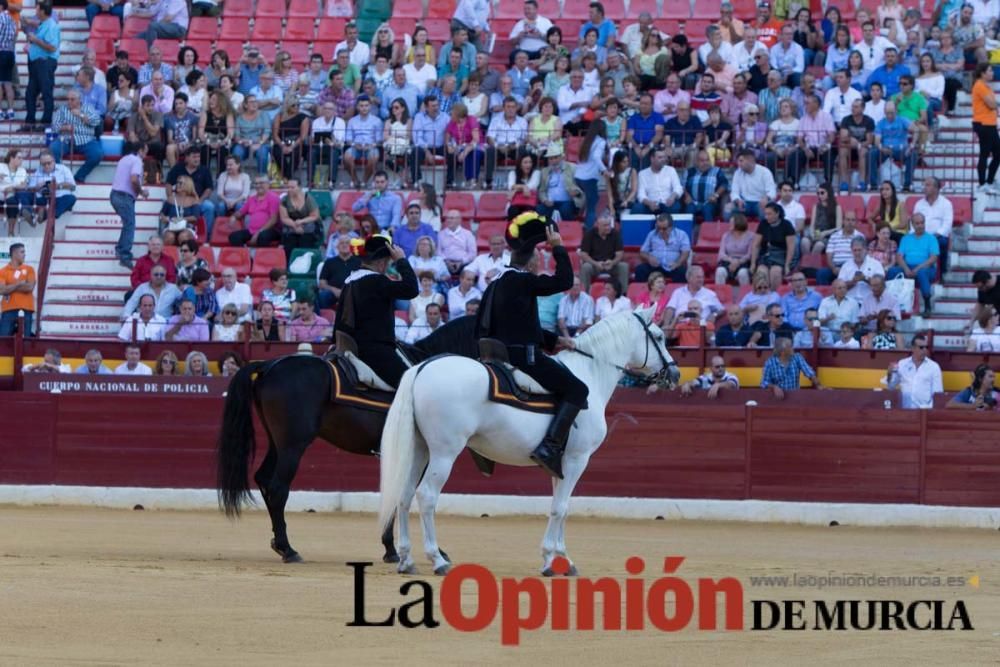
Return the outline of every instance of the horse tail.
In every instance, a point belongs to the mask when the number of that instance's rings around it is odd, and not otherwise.
[[[248,481],[249,467],[255,452],[255,435],[252,416],[254,374],[267,362],[251,362],[238,371],[231,381],[226,396],[221,430],[217,443],[217,486],[220,506],[229,518],[239,517],[243,503],[253,503]]]
[[[416,430],[414,404],[414,384],[421,366],[417,366],[406,371],[400,381],[383,429],[380,451],[380,494],[379,529],[383,533],[389,525],[400,502],[414,463],[414,452],[416,445]]]

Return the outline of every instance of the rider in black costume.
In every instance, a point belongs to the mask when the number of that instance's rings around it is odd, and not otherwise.
[[[564,366],[543,353],[543,349],[552,350],[557,342],[575,348],[572,339],[558,338],[555,334],[542,329],[539,321],[537,297],[560,293],[573,286],[573,272],[568,253],[554,225],[533,211],[516,217],[507,228],[506,239],[512,250],[509,268],[487,288],[478,312],[477,336],[497,339],[506,345],[511,363],[552,392],[560,401],[553,419],[543,440],[532,453],[531,458],[555,477],[562,478],[561,461],[571,427],[579,411],[587,408],[588,388]],[[545,240],[551,245],[556,268],[554,276],[533,274],[537,259],[534,247]]]
[[[335,329],[348,334],[356,341],[360,358],[371,367],[380,378],[393,387],[397,386],[407,366],[397,353],[395,333],[395,300],[410,300],[419,294],[417,279],[401,248],[392,244],[388,236],[380,234],[371,236],[364,240],[352,240],[351,250],[362,259],[362,268],[351,273],[346,280],[338,306]],[[391,280],[385,274],[391,261],[401,279],[397,281]]]

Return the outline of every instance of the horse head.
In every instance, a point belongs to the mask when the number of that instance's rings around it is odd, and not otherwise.
[[[662,328],[653,324],[655,306],[636,308],[632,315],[634,320],[641,328],[642,332],[633,348],[632,357],[629,361],[630,366],[646,374],[647,379],[657,384],[671,388],[676,386],[680,378],[680,371],[666,348],[666,338]]]

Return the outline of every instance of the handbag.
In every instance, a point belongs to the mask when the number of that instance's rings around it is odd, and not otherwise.
[[[885,291],[894,297],[899,305],[901,312],[907,313],[911,313],[913,309],[915,286],[915,280],[907,277],[900,275],[895,278],[886,281]]]
[[[533,208],[537,206],[538,202],[537,192],[532,190],[530,194],[526,194],[519,190],[512,198],[510,202],[510,206],[528,207]]]

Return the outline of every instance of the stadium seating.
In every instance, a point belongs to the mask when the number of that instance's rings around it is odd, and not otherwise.
[[[323,263],[323,252],[319,250],[301,248],[297,248],[292,252],[289,264],[289,275],[293,278],[305,278],[314,279],[318,268]],[[297,260],[303,256],[309,256],[310,260],[308,269],[302,272],[293,273],[290,268],[295,265]]]
[[[251,257],[248,249],[243,247],[223,247],[219,249],[219,253],[217,264],[220,270],[224,268],[232,268],[236,271],[239,278],[242,279],[251,273]]]
[[[395,17],[421,19],[424,17],[424,5],[422,0],[396,0],[393,4],[393,10],[392,15]]]
[[[190,21],[186,42],[194,40],[204,40],[213,41],[218,37],[219,31],[219,27],[217,19],[213,17],[192,17]]]
[[[628,9],[625,15],[627,19],[637,19],[640,14],[647,11],[652,17],[656,18],[660,16],[657,0],[630,0]]]
[[[286,49],[288,45],[284,43],[290,41],[297,41],[309,42],[313,40],[315,36],[315,22],[313,18],[301,17],[292,17],[288,19],[284,32],[284,39],[283,45]]]
[[[486,192],[481,194],[477,205],[476,218],[481,224],[486,221],[506,221],[506,210],[508,201],[505,193],[495,192]]]
[[[214,247],[219,248],[224,247],[229,245],[229,235],[234,232],[243,229],[243,224],[234,218],[226,217],[217,217],[214,223],[210,243]]]
[[[122,29],[121,23],[117,17],[109,14],[100,14],[95,17],[90,29],[90,37],[105,40],[117,40],[120,38]]]
[[[255,277],[251,281],[251,293],[255,304],[259,304],[261,300],[263,291],[270,288],[270,282],[268,278]]]
[[[199,248],[197,255],[199,258],[204,259],[208,266],[208,270],[213,273],[217,273],[221,270],[218,266],[216,261],[215,250],[209,244],[202,244]],[[204,230],[200,230],[199,238],[204,238]],[[199,221],[203,223],[199,217]]]
[[[253,259],[253,267],[251,273],[252,277],[264,277],[268,276],[271,270],[276,268],[283,269],[287,268],[285,252],[282,248],[258,248],[255,253]]]
[[[241,18],[246,19],[250,18],[254,15],[253,11],[254,7],[250,0],[245,2],[224,2],[222,16],[224,20],[231,18]]]
[[[224,19],[221,25],[218,39],[222,40],[231,41],[239,41],[241,44],[249,38],[250,30],[244,18],[235,18],[233,19]]]
[[[338,196],[335,209],[335,213],[344,212],[348,213],[358,218],[367,211],[364,209],[358,213],[353,212],[352,207],[353,203],[362,197],[364,193],[357,191],[342,191]]]
[[[121,34],[123,38],[134,38],[145,31],[151,21],[150,18],[131,16],[125,19]],[[145,49],[142,51],[136,51],[136,55],[141,54],[144,56],[146,52]],[[143,56],[142,60],[146,60]]]
[[[662,14],[660,15],[664,18],[679,20],[683,20],[691,15],[691,8],[689,0],[663,0]]]
[[[290,0],[288,7],[286,16],[290,19],[295,18],[307,18],[314,21],[319,15],[319,2],[316,0]]]
[[[445,194],[443,208],[446,211],[456,209],[460,212],[464,220],[471,220],[475,218],[476,212],[476,203],[472,194],[467,192],[449,192]]]
[[[701,226],[698,241],[694,249],[702,252],[717,252],[724,234],[729,228],[728,224],[721,222],[704,222]]]
[[[485,252],[489,247],[489,242],[490,238],[497,235],[504,236],[506,226],[507,226],[506,220],[500,220],[492,219],[490,220],[481,220],[476,235],[477,247],[480,252]]]
[[[286,11],[285,0],[257,0],[257,3],[254,14],[256,23],[264,22],[267,23],[269,19],[275,18],[279,20],[278,22],[280,28],[280,19],[284,18]]]
[[[262,17],[255,21],[252,35],[252,39],[256,43],[276,42],[281,39],[282,31],[282,26],[280,20],[276,20],[272,17],[270,18]]]

